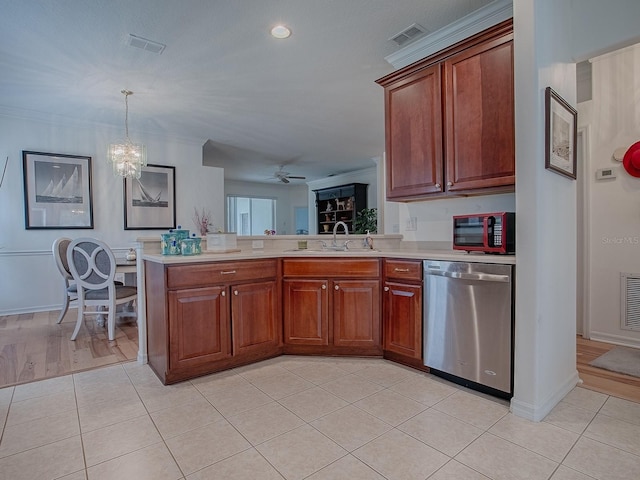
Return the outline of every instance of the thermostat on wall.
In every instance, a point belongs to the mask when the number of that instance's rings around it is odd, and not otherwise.
[[[617,176],[615,168],[609,167],[610,168],[606,168],[598,169],[596,172],[596,179],[598,180],[613,179]]]

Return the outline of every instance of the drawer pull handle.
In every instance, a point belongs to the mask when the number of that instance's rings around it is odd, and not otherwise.
[[[237,290],[235,290],[234,293],[235,297],[236,296],[239,294]]]
[[[384,289],[385,292],[387,292],[391,289],[387,286],[385,286]]]
[[[337,285],[335,285],[334,288],[335,290],[339,290],[340,287]]]
[[[440,190],[441,189],[441,185],[438,183],[437,183],[434,185],[436,189]]]
[[[407,268],[397,268],[397,267],[393,270],[396,272],[408,273],[410,270]]]
[[[236,270],[231,270],[229,271],[220,271],[221,275],[226,275],[235,274],[236,272]]]
[[[326,290],[327,287],[324,283],[321,288],[324,290]]]
[[[222,291],[221,294],[222,297],[225,297],[226,296],[226,292],[224,291]]]
[[[449,187],[453,186],[453,182],[449,181],[448,183],[447,181],[447,186]]]

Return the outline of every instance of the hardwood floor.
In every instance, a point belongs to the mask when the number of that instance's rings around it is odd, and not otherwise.
[[[596,341],[588,340],[578,336],[577,339],[577,367],[580,378],[585,382],[581,385],[586,388],[604,393],[617,397],[633,401],[640,402],[640,378],[622,374],[594,367],[587,365],[593,360],[615,347],[615,345]]]
[[[93,317],[87,317],[75,341],[69,340],[76,323],[77,309],[70,309],[61,324],[56,324],[59,311],[42,312],[4,316],[0,316],[0,388],[58,376],[111,364],[135,360],[137,356],[138,346],[138,332],[135,319],[125,318],[117,320],[116,335],[114,342],[109,342],[106,329],[96,325]]]

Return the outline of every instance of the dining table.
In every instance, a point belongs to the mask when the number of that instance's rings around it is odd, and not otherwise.
[[[135,286],[136,284],[137,263],[136,260],[128,260],[123,257],[116,257],[116,274],[120,273],[124,274],[124,284],[127,285]]]

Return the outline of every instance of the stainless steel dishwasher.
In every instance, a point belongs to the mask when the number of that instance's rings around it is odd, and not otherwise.
[[[462,262],[434,261],[424,260],[424,363],[439,375],[478,390],[484,390],[495,395],[511,398],[513,389],[512,371],[513,319],[512,300],[513,296],[512,265]]]

